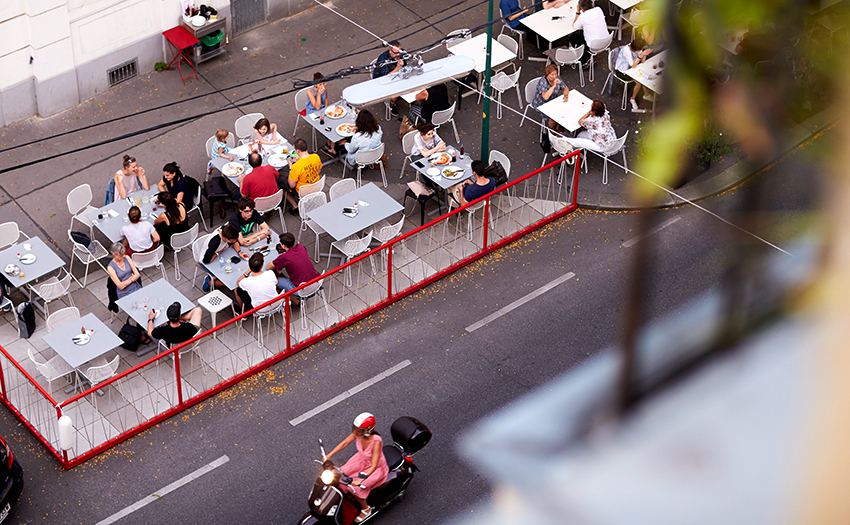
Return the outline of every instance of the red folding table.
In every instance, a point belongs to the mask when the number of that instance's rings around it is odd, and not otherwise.
[[[172,49],[174,56],[172,60],[166,68],[167,71],[176,61],[178,72],[185,87],[185,80],[194,76],[197,78],[197,75],[194,64],[191,59],[186,53],[199,43],[198,39],[181,26],[177,26],[162,33]],[[180,63],[185,61],[192,68],[193,73],[184,77],[180,70]]]

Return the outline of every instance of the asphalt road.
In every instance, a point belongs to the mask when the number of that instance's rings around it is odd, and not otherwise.
[[[9,521],[13,523],[98,523],[218,459],[221,465],[121,519],[118,523],[294,523],[306,510],[306,497],[318,470],[318,436],[331,446],[347,434],[351,420],[361,411],[373,411],[386,438],[393,418],[410,414],[430,425],[435,438],[415,459],[421,469],[403,500],[377,521],[384,523],[440,523],[471,512],[491,495],[489,482],[464,463],[455,450],[456,439],[474,422],[563,373],[616,340],[623,320],[623,299],[630,275],[629,260],[639,243],[650,243],[653,260],[647,278],[646,317],[651,320],[672,312],[703,291],[722,282],[727,261],[753,240],[704,211],[692,207],[648,212],[655,224],[665,226],[634,245],[636,214],[579,211],[408,298],[72,470],[64,472],[6,410],[0,413],[0,433],[8,438],[25,471],[27,486]],[[754,214],[740,212],[742,205],[757,187],[765,238],[781,246],[820,220],[815,210],[821,190],[810,159],[836,134],[828,130],[740,188],[701,204],[708,209],[740,225]],[[407,359],[411,364],[345,401],[293,427],[288,421]],[[570,272],[576,275],[470,334],[466,327]]]

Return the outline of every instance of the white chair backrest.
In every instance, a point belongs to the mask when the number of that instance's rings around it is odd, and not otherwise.
[[[573,147],[565,138],[558,134],[550,130],[549,131],[549,135],[551,147],[561,156],[563,156],[573,151]]]
[[[588,43],[588,46],[591,52],[598,53],[607,48],[612,42],[614,35],[613,31],[606,36],[600,39],[596,39]]]
[[[106,380],[116,375],[119,365],[120,356],[116,355],[112,360],[103,365],[90,367],[86,371],[84,375],[94,384],[97,384]]]
[[[71,275],[66,271],[66,275],[55,282],[49,282],[35,287],[36,291],[46,302],[63,296],[69,290],[71,282]]]
[[[12,221],[0,224],[0,248],[9,246],[17,242],[20,236],[20,231],[16,222]]]
[[[351,178],[347,178],[341,180],[334,184],[329,188],[330,198],[331,201],[355,190],[356,188],[356,180]],[[413,133],[418,133],[415,130]]]
[[[171,238],[171,246],[174,251],[178,251],[191,245],[195,242],[199,233],[199,223],[195,223],[189,231],[173,234]]]
[[[415,137],[420,133],[415,129],[407,133],[403,136],[402,141],[403,153],[409,156],[415,142]],[[434,114],[435,116],[440,112],[435,112]],[[434,119],[432,115],[432,123]]]
[[[311,88],[308,87],[301,90],[296,93],[294,102],[296,111],[299,112],[306,109],[309,99],[307,95],[307,91]]]
[[[456,108],[456,101],[448,108],[444,110],[436,111],[433,113],[431,122],[436,127],[449,121],[452,119]],[[414,131],[407,133],[403,138],[403,150],[405,153],[409,152],[413,145],[413,142],[415,135],[411,136],[409,145],[404,143],[404,141],[410,134],[416,132]]]
[[[90,203],[92,199],[92,193],[90,185],[86,183],[76,187],[68,193],[66,200],[68,208],[70,214],[75,215],[87,207]]]
[[[216,137],[212,135],[206,142],[205,149],[207,157],[211,159],[212,157],[211,152],[212,154],[212,149],[213,145],[216,141]]]
[[[379,147],[372,150],[360,150],[356,152],[355,157],[356,163],[361,166],[364,166],[378,162],[384,153],[385,145],[382,143]]]
[[[457,29],[459,30],[454,30],[447,34],[447,37],[458,35],[462,35],[467,32],[467,36],[459,36],[450,41],[446,43],[446,48],[448,49],[459,43],[471,39],[471,34],[468,29]]]
[[[155,250],[150,252],[140,253],[137,252],[132,255],[133,262],[138,269],[142,269],[152,267],[160,264],[164,254],[164,244],[160,243]]]
[[[320,279],[320,280],[312,284],[307,286],[301,290],[295,293],[300,297],[305,298],[310,297],[316,293],[323,285],[324,279]]]
[[[371,243],[373,235],[373,231],[370,230],[363,238],[347,240],[342,251],[349,257],[353,257],[366,251]]]
[[[584,44],[576,48],[558,48],[555,50],[554,61],[562,65],[566,65],[574,63],[580,59],[584,52]]]
[[[503,153],[497,150],[491,150],[489,156],[488,161],[488,165],[493,163],[494,161],[498,161],[502,166],[506,174],[510,180],[511,163],[508,157]]]
[[[79,309],[73,306],[61,309],[49,315],[46,322],[48,333],[67,324],[72,321],[80,318]]]
[[[609,142],[603,149],[603,155],[609,156],[619,152],[623,148],[628,136],[628,130],[624,134],[624,135],[614,140]]]
[[[208,158],[212,158],[211,153],[212,148],[214,144],[217,140],[215,136],[211,136],[206,142],[206,154]],[[227,138],[225,142],[229,149],[235,147],[235,138],[233,133],[229,133]]]
[[[265,116],[261,113],[252,113],[239,117],[235,122],[235,134],[238,139],[248,138],[252,136],[253,128],[254,124],[259,120]]]
[[[531,79],[531,80],[526,83],[524,91],[527,105],[531,105],[533,100],[536,93],[536,87],[542,76]]]
[[[518,54],[519,45],[516,40],[509,36],[504,34],[501,34],[497,36],[497,41],[513,53]]]
[[[198,263],[202,262],[203,257],[207,249],[210,239],[214,236],[219,235],[218,231],[203,236],[195,240],[192,245],[193,259]]]
[[[312,193],[318,192],[323,190],[326,180],[326,176],[322,175],[319,180],[314,183],[302,185],[298,192],[299,192],[299,196],[303,198],[305,196]]]
[[[399,235],[403,225],[405,217],[403,215],[399,221],[395,224],[382,227],[373,237],[382,243],[385,243],[389,241]]]
[[[323,192],[317,192],[305,196],[299,203],[298,210],[303,221],[308,220],[307,214],[315,209],[319,208],[327,203],[327,195]]]
[[[46,363],[37,361],[37,360],[33,352],[32,348],[28,348],[28,356],[30,360],[35,366],[39,374],[50,380],[55,379],[51,376],[49,368]]]
[[[283,190],[281,189],[271,195],[264,197],[255,198],[255,208],[258,213],[262,214],[268,211],[278,208],[283,198]]]

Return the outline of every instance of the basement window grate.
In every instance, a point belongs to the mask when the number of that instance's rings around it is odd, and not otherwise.
[[[109,87],[114,87],[122,82],[135,77],[138,75],[138,58],[134,58],[134,59],[112,68],[107,71]]]

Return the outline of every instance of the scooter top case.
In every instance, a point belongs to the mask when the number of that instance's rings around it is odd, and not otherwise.
[[[391,432],[394,442],[398,445],[408,454],[414,454],[423,448],[430,441],[432,434],[430,430],[422,423],[414,418],[404,416],[397,419],[391,426]]]

